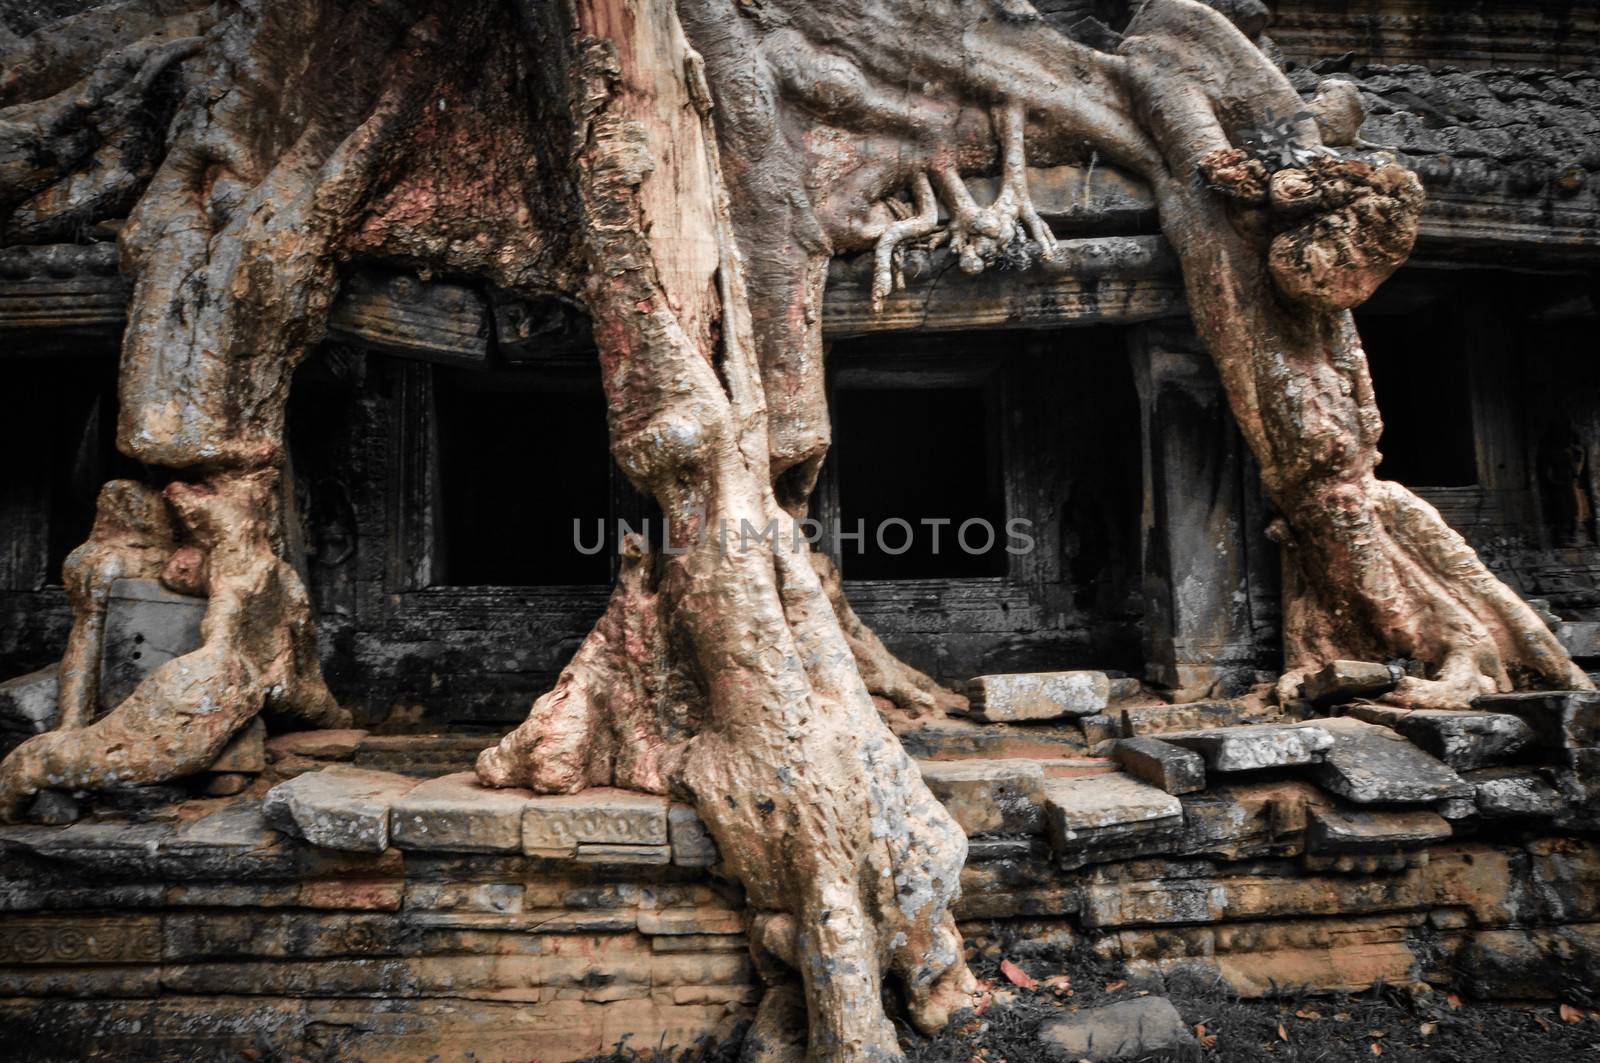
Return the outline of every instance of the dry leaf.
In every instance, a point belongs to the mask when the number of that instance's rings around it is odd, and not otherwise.
[[[1553,1028],[1551,1023],[1541,1015],[1534,1014],[1533,1017],[1534,1021],[1546,1032],[1550,1032]]]
[[[1459,1010],[1462,1006],[1462,1000],[1456,993],[1451,993],[1446,996],[1446,1000],[1451,1010]]]
[[[1211,1034],[1207,1034],[1205,1025],[1202,1023],[1194,1025],[1194,1032],[1198,1041],[1203,1048],[1209,1048],[1214,1047],[1217,1041],[1217,1035]]]
[[[1001,962],[1000,971],[1012,984],[1024,989],[1033,990],[1038,988],[1038,982],[1010,960],[1006,959]]]
[[[1369,1036],[1376,1038],[1381,1038],[1385,1037],[1387,1033],[1386,1029],[1371,1029],[1369,1032]]]
[[[1072,995],[1070,976],[1063,974],[1059,974],[1043,979],[1040,984],[1054,992],[1058,996],[1068,996]]]
[[[1370,1047],[1371,1049],[1371,1053],[1376,1056],[1381,1056],[1383,1052],[1381,1045],[1374,1043]]]
[[[1334,1015],[1335,1021],[1342,1022],[1348,1022],[1351,1017],[1348,1013],[1341,1012]]]
[[[1105,993],[1113,993],[1123,988],[1127,985],[1126,981],[1120,980],[1111,982],[1105,984],[1104,989]]]
[[[1278,1026],[1278,1035],[1282,1041],[1289,1042],[1289,1036],[1285,1027],[1281,1022]]]
[[[1300,1009],[1295,1012],[1296,1017],[1308,1020],[1320,1020],[1322,1016],[1319,1012],[1309,1009]]]
[[[1583,1011],[1570,1005],[1564,1003],[1559,1006],[1558,1012],[1562,1020],[1569,1024],[1579,1024],[1584,1020],[1585,1016]]]
[[[1437,1029],[1437,1022],[1426,1022],[1419,1025],[1419,1031],[1422,1037],[1426,1037],[1431,1036]]]

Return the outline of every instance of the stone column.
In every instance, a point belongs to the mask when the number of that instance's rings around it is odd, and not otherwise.
[[[1254,468],[1228,407],[1211,360],[1187,326],[1161,325],[1136,326],[1130,333],[1130,353],[1140,401],[1144,480],[1141,553],[1146,614],[1144,629],[1146,679],[1171,689],[1181,701],[1241,693],[1253,680],[1260,649],[1252,623],[1266,596],[1254,578],[1263,568],[1265,540],[1251,513],[1261,516]]]

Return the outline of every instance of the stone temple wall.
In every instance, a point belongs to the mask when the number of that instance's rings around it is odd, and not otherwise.
[[[84,1059],[90,1047],[121,1059],[306,1057],[368,1060],[571,1059],[603,1050],[627,1033],[640,1046],[729,1033],[758,996],[738,888],[716,877],[716,851],[689,807],[605,788],[561,798],[483,789],[465,768],[472,744],[311,731],[262,740],[260,731],[230,766],[256,778],[241,795],[208,799],[169,788],[114,794],[78,823],[0,828],[0,1041],[38,1060]],[[973,949],[1002,938],[1091,948],[1150,987],[1182,971],[1219,975],[1246,997],[1298,986],[1342,991],[1422,982],[1492,999],[1553,999],[1600,976],[1600,859],[1590,767],[1600,735],[1600,694],[1506,696],[1473,713],[1405,713],[1356,705],[1340,716],[1269,714],[1236,705],[1162,706],[1130,701],[1032,723],[972,723],[923,733],[912,743],[926,779],[971,837],[957,917]],[[1102,748],[1111,758],[1082,756],[1088,740],[1110,729]],[[991,696],[984,714],[1006,716],[1004,698]]]

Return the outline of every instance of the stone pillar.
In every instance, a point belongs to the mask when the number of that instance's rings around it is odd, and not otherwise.
[[[1264,539],[1260,525],[1255,468],[1231,415],[1211,359],[1187,327],[1162,324],[1131,329],[1130,352],[1140,403],[1144,479],[1141,552],[1146,615],[1144,630],[1146,678],[1186,701],[1240,693],[1253,681],[1260,648],[1254,625],[1266,619],[1252,616],[1269,597],[1255,575],[1264,570]]]

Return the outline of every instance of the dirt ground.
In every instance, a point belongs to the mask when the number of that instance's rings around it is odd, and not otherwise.
[[[1269,999],[1242,1000],[1214,980],[1175,976],[1163,990],[1198,1037],[1192,1050],[1131,1058],[1156,1063],[1372,1063],[1376,1059],[1398,1063],[1589,1063],[1600,1060],[1600,998],[1522,1006],[1483,1004],[1444,993],[1381,985],[1358,995],[1320,995],[1288,989]],[[1154,990],[1125,980],[1118,965],[1101,960],[1085,949],[1066,949],[981,938],[971,942],[973,971],[991,986],[991,997],[981,1014],[962,1013],[941,1035],[927,1039],[903,1028],[901,1041],[909,1063],[1077,1063],[1050,1056],[1036,1036],[1041,1024],[1070,1010],[1113,1002]],[[623,1044],[618,1051],[583,1063],[738,1063],[737,1045],[704,1045],[683,1049],[633,1050]],[[1000,968],[1004,959],[1039,986],[1032,989],[1016,986]]]

